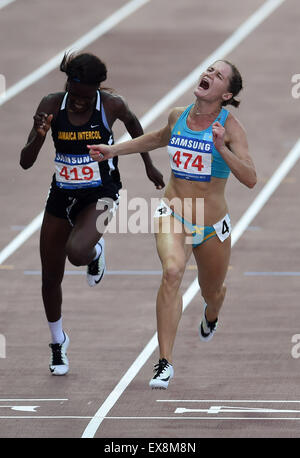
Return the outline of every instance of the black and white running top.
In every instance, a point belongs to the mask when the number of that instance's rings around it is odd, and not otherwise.
[[[80,189],[84,191],[114,182],[121,189],[120,175],[118,169],[118,158],[116,157],[107,161],[99,162],[93,161],[89,154],[87,144],[114,144],[113,133],[108,125],[105,113],[101,99],[101,94],[98,89],[94,109],[89,121],[85,124],[80,126],[76,126],[70,123],[66,109],[68,94],[67,91],[63,98],[58,115],[51,125],[52,131],[52,136],[56,150],[55,163],[55,172],[52,184],[54,184],[59,188],[73,194],[80,194]]]

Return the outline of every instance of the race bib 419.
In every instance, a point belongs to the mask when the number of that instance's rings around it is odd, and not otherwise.
[[[76,189],[100,186],[102,184],[98,162],[93,161],[89,154],[84,155],[66,154],[58,153],[57,151],[55,159],[55,173],[57,186],[61,188],[70,189]]]

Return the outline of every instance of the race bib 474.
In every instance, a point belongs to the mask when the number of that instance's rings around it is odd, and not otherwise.
[[[185,137],[180,135],[172,135],[168,145],[168,151],[172,170],[175,177],[195,181],[210,181],[211,177],[211,170],[212,156],[213,142],[205,140],[200,140],[196,138]]]

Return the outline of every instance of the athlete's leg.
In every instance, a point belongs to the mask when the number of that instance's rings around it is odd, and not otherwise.
[[[69,261],[76,266],[85,266],[91,263],[91,261],[95,258],[96,254],[95,246],[102,236],[102,233],[98,232],[97,225],[97,218],[106,210],[96,210],[96,202],[94,202],[85,207],[77,216],[76,220],[68,241],[66,250]]]
[[[156,310],[157,318],[157,326],[160,355],[160,359],[165,358],[168,362],[172,363],[172,352],[178,326],[182,312],[182,297],[180,291],[180,287],[187,261],[191,255],[192,249],[192,245],[185,245],[185,233],[175,233],[174,228],[170,227],[170,231],[164,233],[161,226],[156,236],[157,251],[161,261],[163,272],[161,283],[157,296]],[[168,216],[162,218],[165,224],[170,219],[174,221],[173,217]]]
[[[221,242],[217,236],[211,238],[198,247],[193,250],[198,269],[198,277],[201,293],[207,306],[206,313],[206,317],[208,321],[212,322],[217,319],[225,297],[226,289],[224,282],[227,272],[229,263],[231,248],[231,239],[229,236],[225,241]]]
[[[62,293],[61,285],[64,274],[66,255],[66,244],[72,228],[66,219],[56,217],[45,211],[40,234],[40,252],[42,268],[42,294],[46,316],[49,322],[57,322],[61,317]]]

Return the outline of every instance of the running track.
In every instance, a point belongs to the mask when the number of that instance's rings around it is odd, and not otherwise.
[[[0,437],[190,438],[221,437],[299,437],[300,403],[297,337],[299,333],[299,199],[299,100],[292,97],[292,75],[298,74],[299,8],[297,0],[273,1],[254,0],[241,2],[158,0],[126,2],[89,0],[83,3],[76,0],[28,2],[17,0],[0,6],[0,33],[1,37],[0,72],[6,79],[8,99],[0,99],[1,176],[0,279],[0,356]],[[227,57],[238,65],[246,83],[238,116],[247,129],[251,152],[258,170],[258,185],[252,190],[244,189],[232,176],[228,183],[227,196],[236,236],[227,280],[228,292],[217,333],[213,341],[206,345],[198,342],[197,327],[202,311],[201,296],[189,288],[196,277],[192,258],[181,286],[187,305],[179,329],[175,347],[175,378],[166,392],[148,390],[148,383],[157,355],[155,336],[155,298],[160,279],[160,264],[156,254],[153,234],[106,234],[108,273],[98,289],[87,289],[83,270],[69,266],[64,282],[64,325],[71,338],[69,354],[72,369],[66,378],[54,378],[48,374],[49,338],[40,296],[39,225],[20,246],[14,245],[9,255],[4,251],[43,209],[52,172],[52,146],[49,136],[34,167],[25,173],[18,165],[20,151],[31,127],[33,113],[43,95],[63,88],[64,78],[57,69],[56,61],[63,50],[83,48],[100,56],[109,68],[108,86],[117,88],[149,130],[157,128],[165,122],[169,106],[186,105],[192,101],[192,81],[185,79],[224,43],[228,44]],[[128,199],[138,196],[148,200],[161,195],[145,177],[142,161],[137,157],[120,159],[120,168]],[[164,149],[151,154],[167,180],[169,175],[168,158]],[[239,222],[249,207],[254,211],[238,234]],[[124,133],[122,126],[116,125],[115,136],[120,139]],[[291,151],[294,156],[284,171],[285,160]],[[274,186],[266,188],[276,170]],[[245,36],[235,34],[240,25]],[[184,80],[187,86],[178,86]]]

